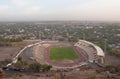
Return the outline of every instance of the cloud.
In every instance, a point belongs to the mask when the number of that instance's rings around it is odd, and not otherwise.
[[[0,19],[2,19],[2,20],[8,15],[9,7],[8,5],[0,5]]]
[[[9,6],[5,5],[0,5],[0,13],[8,10]]]
[[[11,3],[12,1],[13,5],[20,6],[26,6],[32,4],[32,0],[12,0]]]
[[[120,0],[61,0],[59,3],[59,0],[41,0],[10,0],[10,3],[7,5],[0,5],[0,17],[2,17],[2,18],[6,17],[10,19],[16,20],[20,20],[24,19],[28,20],[32,19],[33,20],[43,20],[41,19],[48,20],[48,19],[55,20],[120,20]],[[2,20],[1,18],[0,19]]]
[[[16,19],[21,19],[19,20],[24,19],[22,20],[27,19],[28,20],[33,19],[33,20],[37,18],[42,14],[43,10],[40,4],[39,6],[34,0],[12,0],[12,4],[11,8],[12,8],[11,16],[15,18]],[[13,7],[16,6],[15,8]]]
[[[63,19],[72,20],[120,20],[120,8],[119,10],[120,6],[120,1],[118,0],[93,0],[90,2],[85,4],[77,5],[72,5],[61,10],[59,10],[53,13],[53,18],[61,19],[65,20]]]
[[[23,13],[23,14],[28,15],[32,15],[39,14],[41,10],[42,9],[38,6],[34,6],[27,8]]]

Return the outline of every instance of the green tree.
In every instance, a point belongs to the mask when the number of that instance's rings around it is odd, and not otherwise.
[[[30,70],[34,71],[35,72],[39,72],[41,68],[41,64],[37,62],[35,62],[29,65]]]
[[[43,64],[42,66],[42,70],[44,71],[48,71],[53,67],[51,65]]]
[[[16,64],[15,63],[15,67],[20,68],[26,68],[28,66],[28,62],[22,59],[22,57],[18,57],[18,60]]]
[[[18,57],[17,61],[18,59],[18,61],[22,61],[22,57]]]

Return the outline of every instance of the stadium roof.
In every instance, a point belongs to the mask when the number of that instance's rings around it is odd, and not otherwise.
[[[98,46],[90,42],[83,40],[78,40],[86,43],[87,43],[91,45],[96,49],[97,53],[97,55],[101,56],[105,56],[105,55],[102,49]]]

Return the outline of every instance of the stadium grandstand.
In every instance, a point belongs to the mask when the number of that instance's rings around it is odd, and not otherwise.
[[[103,64],[104,63],[104,59],[105,55],[102,49],[98,46],[88,41],[84,40],[80,40],[76,43],[75,43],[74,47],[75,46],[79,48],[83,49],[88,56],[88,61],[92,63],[98,63]]]

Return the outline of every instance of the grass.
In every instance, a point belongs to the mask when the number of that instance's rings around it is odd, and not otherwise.
[[[74,48],[68,47],[52,47],[50,50],[50,59],[53,60],[75,60],[79,58],[78,56],[73,49]]]

